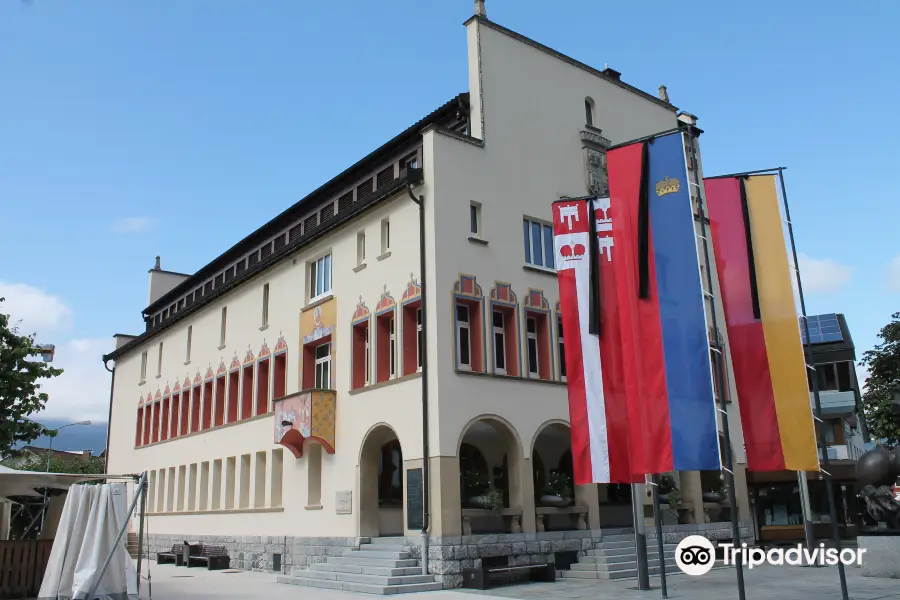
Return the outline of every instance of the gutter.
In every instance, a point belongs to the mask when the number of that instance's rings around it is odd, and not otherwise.
[[[424,196],[420,194],[417,198],[412,191],[413,186],[421,185],[423,178],[422,169],[410,169],[407,173],[407,194],[418,207],[419,217],[419,244],[422,326],[426,346],[422,353],[421,395],[422,411],[422,440],[423,456],[422,479],[422,506],[423,516],[421,533],[423,543],[422,558],[423,574],[428,575],[428,532],[430,524],[429,503],[430,462],[429,433],[428,375],[429,373],[427,343],[428,338],[426,300],[427,302],[427,287],[425,279],[426,269],[425,216]]]
[[[109,403],[109,407],[107,425],[107,431],[104,464],[104,471],[108,473],[108,463],[110,452],[111,419],[114,393],[115,371],[115,365],[111,370],[108,365],[110,358],[104,358],[104,366],[111,374],[110,396]]]

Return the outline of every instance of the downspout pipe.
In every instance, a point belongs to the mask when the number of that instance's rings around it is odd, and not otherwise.
[[[110,449],[110,443],[111,421],[114,389],[115,377],[115,366],[111,369],[109,368],[108,363],[110,359],[106,359],[104,362],[104,366],[111,374],[111,380],[109,406],[108,414],[106,443],[104,461],[104,471],[108,473],[108,464]]]
[[[423,550],[421,560],[424,574],[428,575],[428,532],[430,524],[429,503],[430,468],[429,461],[430,454],[429,445],[429,403],[428,390],[429,368],[427,345],[428,336],[427,319],[426,253],[425,232],[425,208],[423,195],[416,196],[411,189],[416,186],[422,184],[423,176],[421,169],[409,168],[407,174],[407,192],[412,201],[418,206],[419,218],[419,245],[422,328],[424,334],[425,344],[422,354],[421,392],[422,412],[422,442],[423,456],[422,479],[422,505],[423,515],[422,526]]]

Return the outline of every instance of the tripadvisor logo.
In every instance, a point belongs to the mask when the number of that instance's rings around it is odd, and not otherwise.
[[[748,548],[746,542],[737,547],[732,543],[724,543],[717,546],[722,551],[724,567],[739,563],[751,569],[764,564],[799,566],[805,565],[836,566],[839,562],[845,565],[861,565],[865,549],[846,548],[841,550],[834,548],[827,548],[822,544],[815,548],[809,549],[800,544],[787,548],[772,548],[767,551],[761,548]],[[691,535],[680,541],[675,550],[676,565],[686,574],[696,576],[706,574],[715,565],[716,549],[712,542],[703,536]]]

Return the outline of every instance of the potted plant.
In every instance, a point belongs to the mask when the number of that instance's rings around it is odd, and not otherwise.
[[[483,495],[484,503],[484,508],[485,508],[494,512],[500,512],[504,507],[504,496],[502,491],[492,487]]]
[[[549,474],[548,480],[543,493],[538,500],[540,505],[554,507],[562,507],[567,506],[571,503],[573,495],[572,478],[563,471],[555,470]]]
[[[474,470],[470,470],[463,473],[463,484],[464,498],[469,506],[477,508],[487,508],[487,496],[491,488],[490,483],[486,475],[480,471]]]

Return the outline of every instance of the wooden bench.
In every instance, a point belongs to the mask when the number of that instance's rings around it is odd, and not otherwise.
[[[205,564],[209,570],[217,570],[230,568],[230,559],[226,552],[225,547],[221,545],[213,545],[201,544],[199,551],[196,555],[193,553],[189,556],[187,566],[190,567]]]
[[[173,563],[177,566],[184,566],[185,546],[189,547],[188,548],[189,555],[199,553],[201,545],[197,544],[192,545],[185,543],[179,544],[174,544],[169,552],[161,552],[157,553],[157,564]]]
[[[521,565],[486,567],[470,569],[463,569],[463,587],[472,589],[485,590],[498,584],[509,583],[514,583],[522,581],[545,582],[556,582],[556,571],[554,563],[536,563]]]

